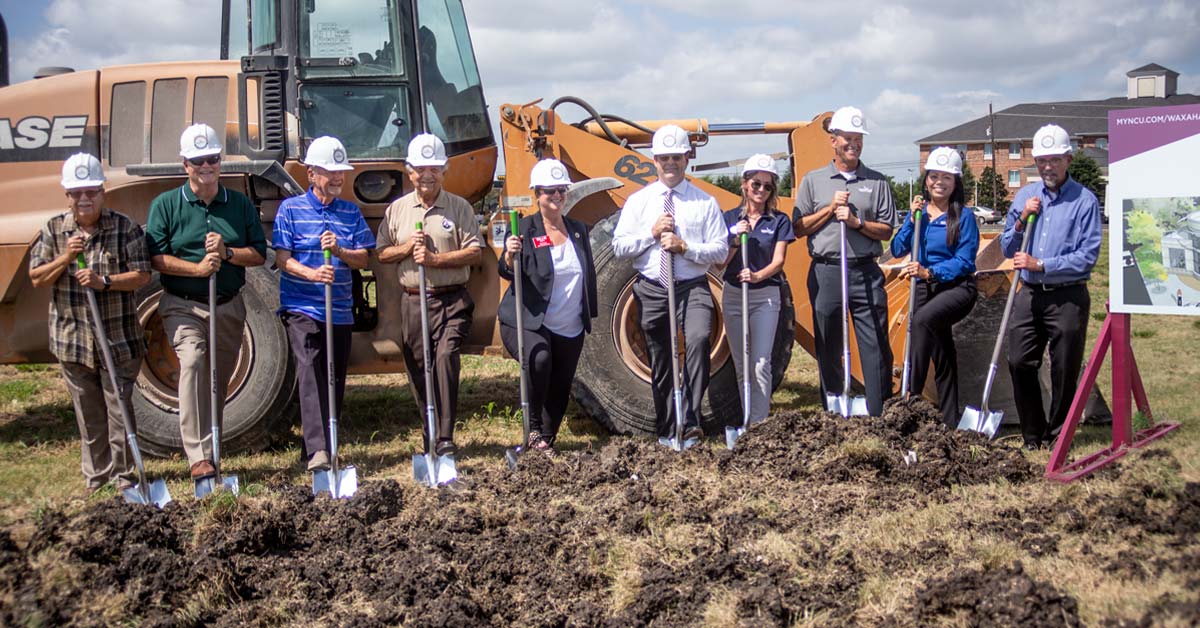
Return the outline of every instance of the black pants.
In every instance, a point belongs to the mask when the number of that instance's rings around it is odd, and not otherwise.
[[[685,350],[683,377],[683,422],[685,431],[691,427],[700,427],[699,413],[709,381],[711,333],[713,299],[705,276],[694,280],[680,283],[676,285],[677,324],[683,328],[682,339]],[[655,281],[639,278],[632,289],[640,310],[640,323],[644,333],[650,360],[653,398],[658,436],[670,438],[675,435],[672,376],[670,336],[674,322],[670,320],[667,290]]]
[[[912,365],[910,390],[918,396],[924,388],[931,359],[944,423],[952,429],[957,426],[959,419],[957,368],[957,354],[952,332],[953,325],[966,317],[971,311],[977,299],[977,289],[973,277],[963,277],[951,282],[943,283],[918,281],[916,291],[916,308],[913,320],[911,359]]]
[[[452,440],[457,412],[461,364],[461,347],[469,332],[474,308],[474,304],[467,290],[463,289],[428,297],[429,330],[431,338],[430,354],[433,362],[433,391],[438,440]],[[427,441],[425,373],[420,296],[405,293],[401,300],[402,352],[414,397],[417,403],[421,419],[423,442]]]
[[[868,409],[872,416],[882,415],[884,401],[892,394],[892,355],[886,327],[888,317],[886,293],[883,284],[883,275],[878,265],[872,261],[850,265],[848,269],[848,301],[859,352]],[[814,339],[824,403],[826,394],[841,394],[843,389],[842,344],[842,301],[839,265],[813,261],[807,280],[814,321]]]
[[[552,443],[557,434],[570,399],[570,392],[577,365],[582,351],[585,333],[572,337],[560,336],[543,327],[536,330],[524,329],[525,365],[528,375],[529,422],[531,432],[539,432]],[[517,328],[501,323],[500,330],[502,342],[511,355],[517,355]]]
[[[1075,394],[1084,355],[1090,299],[1086,284],[1049,291],[1026,285],[1016,295],[1010,322],[1008,358],[1015,401],[1025,442],[1039,442],[1054,438],[1063,425]],[[1049,418],[1044,411],[1038,372],[1048,343],[1049,347],[1051,383],[1051,400]]]
[[[296,379],[299,392],[302,427],[306,457],[318,451],[329,451],[327,427],[329,422],[328,401],[328,381],[325,330],[325,324],[306,315],[294,312],[284,312],[281,317],[287,331],[292,351],[296,361]],[[336,409],[340,420],[353,325],[335,325],[333,331]]]

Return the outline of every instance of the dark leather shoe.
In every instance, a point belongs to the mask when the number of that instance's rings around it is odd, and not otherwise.
[[[448,439],[439,440],[435,449],[435,454],[439,456],[451,456],[457,454],[457,447],[453,441]]]
[[[685,430],[683,436],[683,440],[686,441],[694,439],[698,440],[703,438],[704,434],[702,430],[699,426],[695,426]]]
[[[216,470],[211,461],[207,460],[203,460],[191,465],[190,473],[193,480],[200,480],[216,476]]]

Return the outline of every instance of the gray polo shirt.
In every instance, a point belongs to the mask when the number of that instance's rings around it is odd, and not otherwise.
[[[890,184],[884,176],[860,163],[852,178],[848,180],[838,171],[832,161],[826,166],[812,171],[804,176],[796,197],[793,221],[812,214],[832,201],[834,193],[840,191],[850,191],[849,202],[852,211],[860,220],[884,223],[894,227],[895,213]],[[837,220],[831,220],[815,232],[807,237],[810,256],[840,258],[839,224]],[[847,254],[849,258],[879,256],[882,252],[882,243],[847,227]]]

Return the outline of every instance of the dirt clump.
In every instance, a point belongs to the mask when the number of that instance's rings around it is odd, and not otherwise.
[[[1018,562],[1008,567],[984,570],[966,569],[932,579],[919,589],[907,615],[897,618],[892,625],[967,625],[985,627],[1029,626],[1034,627],[1077,627],[1083,625],[1079,617],[1077,601],[1048,583],[1038,581],[1025,574],[1022,563]]]

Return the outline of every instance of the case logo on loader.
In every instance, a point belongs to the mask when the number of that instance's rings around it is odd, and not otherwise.
[[[12,162],[62,160],[77,152],[97,153],[98,142],[95,132],[88,133],[88,115],[72,115],[49,118],[38,116],[28,116],[14,122],[8,118],[0,118],[0,162]]]

